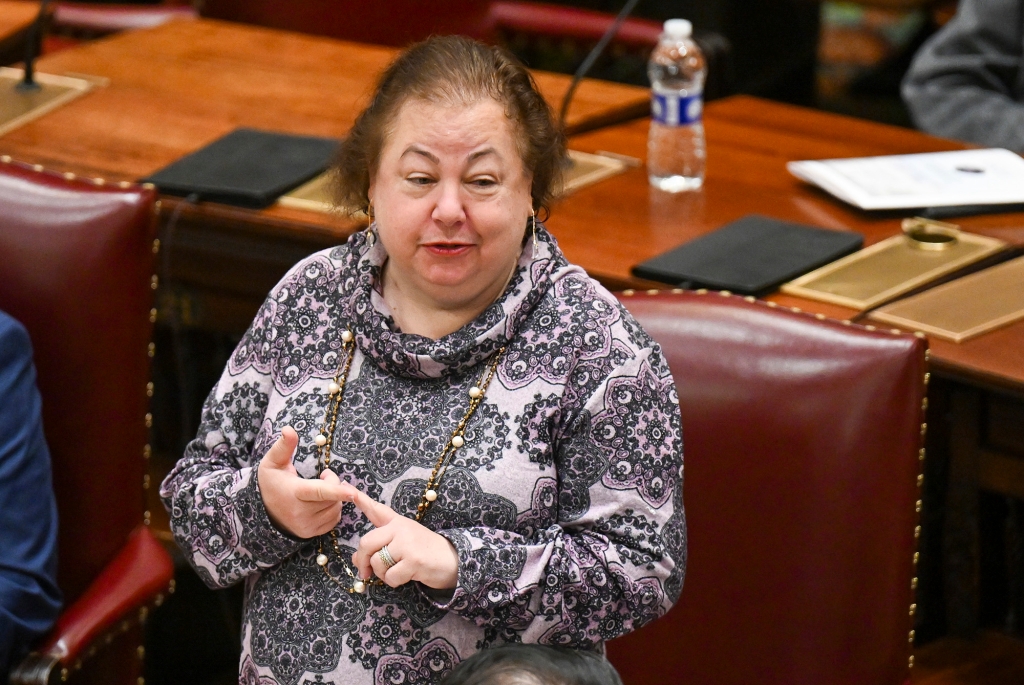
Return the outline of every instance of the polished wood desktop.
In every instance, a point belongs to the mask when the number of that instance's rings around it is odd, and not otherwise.
[[[126,32],[43,57],[37,69],[54,74],[86,75],[106,83],[85,97],[1,138],[0,149],[5,154],[75,173],[118,181],[140,179],[240,126],[331,137],[343,137],[367,103],[377,76],[399,51],[394,49],[211,20],[173,21],[152,29]],[[587,79],[580,85],[566,121],[570,131],[580,131],[641,115],[650,107],[647,89]],[[557,107],[571,82],[567,75],[535,72],[537,83],[548,102]]]
[[[899,233],[902,213],[870,213],[857,210],[794,178],[785,170],[786,161],[950,150],[965,147],[957,143],[890,126],[747,97],[734,97],[708,104],[705,121],[708,149],[707,180],[701,192],[672,195],[650,188],[643,165],[576,193],[557,204],[548,224],[568,258],[611,287],[642,289],[667,286],[636,280],[630,273],[631,266],[745,215],[757,213],[818,226],[862,233],[866,246]],[[1024,325],[1024,320],[960,344],[931,339],[932,363],[936,370],[978,383],[1024,391]],[[571,147],[588,152],[605,151],[644,159],[649,122],[639,120],[572,137]],[[956,220],[964,229],[1004,240],[1019,249],[1024,247],[1024,213],[975,216]],[[857,315],[854,310],[777,293],[770,300],[844,320]]]

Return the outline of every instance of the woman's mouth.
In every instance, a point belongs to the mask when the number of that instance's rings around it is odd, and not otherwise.
[[[471,244],[461,243],[430,243],[423,245],[425,249],[438,256],[457,256],[463,254],[468,251],[472,246]]]

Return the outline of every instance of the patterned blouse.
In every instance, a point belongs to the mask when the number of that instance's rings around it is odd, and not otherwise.
[[[673,380],[660,349],[607,291],[563,257],[551,235],[539,228],[537,250],[525,249],[505,293],[467,326],[436,341],[398,331],[378,288],[386,253],[370,232],[357,233],[345,245],[314,254],[293,267],[270,294],[205,403],[200,431],[160,488],[175,537],[199,575],[213,588],[246,581],[240,682],[255,685],[437,683],[463,658],[490,645],[522,641],[593,649],[664,614],[681,592],[686,556],[680,418]],[[452,542],[460,560],[455,591],[439,592],[413,582],[397,588],[373,586],[364,594],[351,594],[317,565],[318,541],[295,538],[274,527],[261,500],[256,466],[287,424],[301,436],[293,461],[300,476],[313,479],[318,474],[317,436],[328,406],[328,386],[342,361],[340,333],[351,329],[357,344],[333,438],[330,468],[374,498],[412,517],[437,458],[468,406],[468,393],[501,347],[508,348],[422,523]],[[348,502],[335,532],[346,562],[371,524]],[[327,571],[346,579],[342,559],[332,553]]]

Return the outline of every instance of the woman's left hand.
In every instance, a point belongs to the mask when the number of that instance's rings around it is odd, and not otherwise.
[[[385,504],[379,503],[354,487],[352,500],[376,528],[362,537],[352,560],[359,577],[365,579],[375,575],[391,587],[397,587],[411,581],[416,581],[435,589],[448,589],[456,587],[458,574],[458,555],[453,545],[445,538],[413,520],[397,513]],[[378,551],[386,545],[395,564],[388,569],[384,563]]]

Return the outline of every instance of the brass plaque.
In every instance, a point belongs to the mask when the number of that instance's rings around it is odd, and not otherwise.
[[[639,161],[609,153],[595,154],[569,150],[571,166],[567,174],[560,195],[566,195],[620,173],[633,166],[639,165]],[[331,181],[331,172],[327,171],[281,197],[278,202],[283,206],[328,213],[335,211],[330,185]]]
[[[913,330],[919,330],[958,343],[1012,322],[1024,318],[1024,256],[1011,260],[882,307],[871,314],[871,319]]]
[[[921,220],[907,220],[904,227],[905,233],[889,238],[809,273],[782,286],[782,292],[862,310],[872,308],[1004,249],[1007,245],[1003,241],[958,231],[946,223],[922,235],[919,230]],[[928,238],[955,234],[954,239],[935,242]]]
[[[5,134],[65,104],[89,91],[95,84],[87,79],[53,75],[36,72],[34,80],[40,87],[35,90],[23,91],[18,88],[24,73],[22,69],[0,67],[0,136]]]

